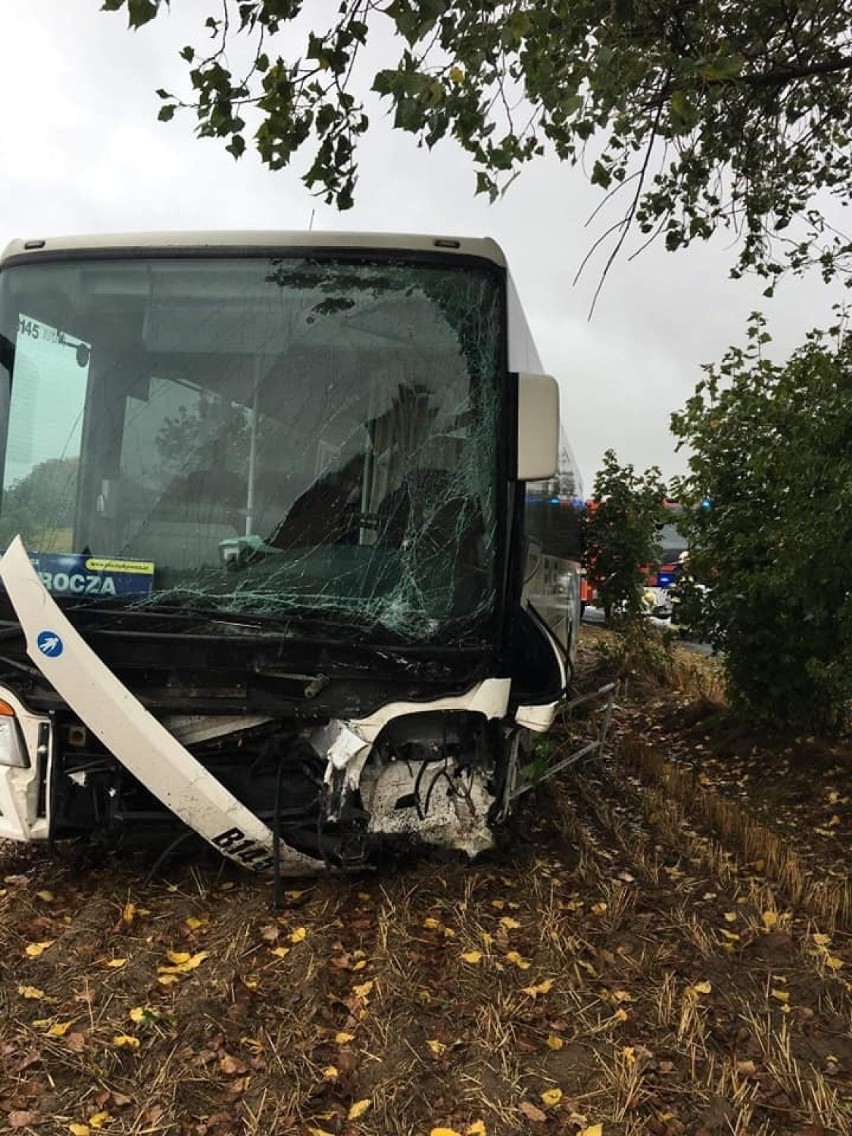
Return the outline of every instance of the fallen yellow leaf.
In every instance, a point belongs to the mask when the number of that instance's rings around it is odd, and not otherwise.
[[[471,950],[463,953],[461,956],[462,960],[470,964],[478,964],[482,958],[482,952],[478,950]]]
[[[776,927],[778,922],[778,916],[775,911],[767,910],[762,913],[761,920],[765,929],[770,930]]]
[[[539,995],[545,995],[553,988],[553,979],[544,979],[538,983],[522,989],[522,992],[534,998]]]
[[[426,1045],[434,1055],[439,1056],[444,1053],[447,1047],[446,1044],[436,1039],[427,1039]]]
[[[697,997],[701,995],[708,994],[712,991],[712,984],[708,981],[704,980],[687,987],[685,992],[687,996]]]
[[[309,1127],[308,1130],[309,1136],[334,1136],[326,1130],[313,1127]]]
[[[607,903],[603,902],[599,902],[592,905],[591,910],[593,914],[598,915],[602,915],[607,911],[608,907]]]
[[[486,1127],[484,1123],[480,1118],[470,1124],[465,1130],[464,1136],[487,1136]]]
[[[354,1040],[354,1035],[348,1032],[340,1031],[334,1036],[335,1044],[340,1045],[344,1045]]]
[[[440,928],[441,924],[439,920],[433,917],[426,917],[423,923],[423,927],[428,930],[437,930]]]
[[[498,910],[502,910],[505,906],[505,901],[498,899],[492,899],[490,902],[492,907]]]
[[[520,969],[524,970],[529,969],[531,964],[521,956],[519,952],[513,950],[504,955],[507,961],[515,965]]]
[[[602,1124],[595,1124],[582,1129],[576,1136],[603,1136],[603,1128]]]
[[[186,973],[196,969],[210,954],[206,951],[200,951],[193,955],[183,952],[170,952],[166,955],[175,965],[170,967],[162,966],[158,967],[158,974],[163,975],[174,975]]]
[[[521,927],[521,923],[517,920],[510,916],[503,916],[499,921],[502,926],[509,930],[519,929]]]
[[[36,892],[38,898],[39,898],[45,902],[49,903],[54,901],[55,897],[54,893],[47,889]]]
[[[106,965],[108,968],[117,969],[124,967],[127,962],[127,958],[115,958],[107,961]]]
[[[430,1132],[430,1136],[462,1136],[457,1130],[444,1127],[438,1127],[432,1129]]]
[[[190,930],[197,930],[203,926],[204,922],[200,919],[194,916],[186,917],[185,923]]]
[[[550,1034],[546,1040],[545,1044],[546,1044],[548,1048],[554,1051],[560,1051],[564,1046],[564,1040],[560,1037],[554,1034]]]
[[[347,1120],[356,1120],[366,1112],[371,1106],[372,1101],[368,1098],[364,1098],[352,1104],[348,1111]]]
[[[73,1021],[70,1021],[62,1023],[54,1023],[47,1031],[48,1036],[61,1037],[65,1035],[73,1024]]]
[[[325,1068],[323,1072],[323,1079],[330,1081],[338,1080],[339,1072],[335,1066],[331,1065]]]
[[[93,1114],[89,1119],[89,1125],[93,1128],[98,1129],[102,1128],[105,1124],[109,1123],[113,1118],[109,1112],[104,1110]]]
[[[771,990],[771,996],[778,1001],[784,1004],[788,1003],[790,999],[790,995],[788,992],[775,989]]]
[[[822,933],[814,933],[812,937],[814,943],[818,946],[826,946],[830,944],[831,940],[829,935]]]
[[[738,915],[736,912],[730,911],[724,913],[724,917],[725,921],[729,923],[733,923],[737,921]]]
[[[138,1038],[128,1035],[119,1034],[113,1037],[112,1044],[117,1048],[125,1048],[135,1050],[140,1049],[140,1042]]]
[[[555,1107],[561,1102],[563,1094],[561,1089],[557,1088],[552,1088],[542,1092],[540,1098],[547,1108],[551,1108]]]
[[[150,1022],[157,1018],[157,1011],[151,1008],[138,1006],[133,1008],[129,1011],[129,1018],[136,1023]]]
[[[44,998],[44,991],[33,986],[25,985],[19,985],[17,988],[17,992],[26,999],[36,1000]]]
[[[177,975],[172,973],[160,973],[157,978],[157,982],[163,986],[167,986],[176,983],[178,980]]]
[[[285,946],[277,946],[279,947],[272,948],[271,952],[274,956],[282,958],[287,956],[290,952],[290,948]]]
[[[840,970],[844,965],[843,960],[835,956],[828,956],[825,961],[827,966],[834,971]]]
[[[366,999],[373,989],[374,983],[373,979],[365,982],[365,983],[353,986],[353,992],[357,997]]]
[[[87,1124],[71,1123],[67,1126],[73,1136],[90,1136],[90,1130]]]
[[[302,926],[295,929],[290,936],[290,941],[295,944],[303,941],[306,937],[307,933],[306,928]]]
[[[25,953],[28,957],[35,958],[39,958],[56,940],[49,940],[29,944],[25,949]]]
[[[128,925],[133,923],[136,913],[136,904],[129,902],[124,905],[122,912],[122,921]]]

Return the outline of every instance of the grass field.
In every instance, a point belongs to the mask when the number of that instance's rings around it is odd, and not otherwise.
[[[288,891],[281,911],[272,911],[269,883],[219,864],[177,863],[149,883],[136,859],[85,865],[7,846],[0,849],[0,1130],[42,1133],[179,1134],[186,1136],[331,1133],[337,1136],[566,1134],[592,1136],[848,1136],[852,1131],[852,905],[850,901],[850,754],[809,740],[744,737],[719,724],[708,678],[689,662],[672,689],[634,675],[622,697],[609,756],[530,794],[491,858],[471,865],[419,860],[367,875],[308,881]]]

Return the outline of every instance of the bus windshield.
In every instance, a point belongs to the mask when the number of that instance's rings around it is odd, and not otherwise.
[[[0,276],[0,551],[20,533],[45,587],[75,604],[158,610],[193,609],[234,617],[317,618],[394,632],[395,638],[415,642],[481,624],[494,609],[498,409],[504,339],[502,287],[498,271],[485,265],[317,256],[149,256],[82,257],[8,267]]]

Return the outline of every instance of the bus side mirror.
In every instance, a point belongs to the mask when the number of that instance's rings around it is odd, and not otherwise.
[[[553,477],[557,471],[559,440],[559,390],[555,379],[546,375],[527,373],[518,373],[518,386],[517,479],[523,481],[537,481]]]

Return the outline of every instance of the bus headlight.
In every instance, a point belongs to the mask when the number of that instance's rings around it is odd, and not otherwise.
[[[5,702],[0,699],[0,766],[23,768],[29,767],[29,758],[21,737],[20,730],[12,708]]]

